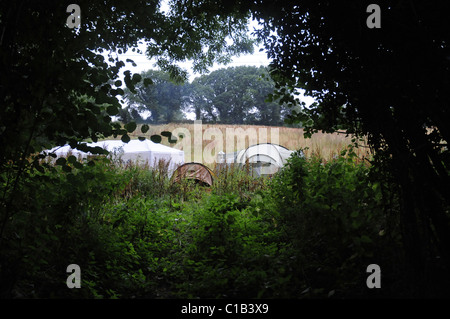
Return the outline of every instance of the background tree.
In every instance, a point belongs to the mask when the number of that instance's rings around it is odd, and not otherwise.
[[[212,87],[207,85],[203,85],[196,77],[189,86],[189,93],[187,96],[187,103],[190,110],[194,112],[196,120],[202,120],[210,122],[217,122],[219,114],[217,112],[214,108],[213,101],[214,91]]]
[[[119,112],[122,122],[131,119],[137,122],[143,122],[156,124],[159,123],[167,123],[183,119],[184,97],[186,94],[187,85],[177,84],[172,80],[169,73],[155,70],[149,70],[141,73],[141,77],[151,80],[151,85],[145,85],[141,82],[135,86],[135,94],[129,90],[125,90],[125,100],[128,106]],[[145,119],[142,117],[144,112],[150,112],[150,116]]]
[[[268,73],[265,67],[261,67],[241,66],[242,67],[232,67],[216,70],[207,75],[203,75],[193,80],[190,91],[190,102],[197,118],[220,123],[241,124],[282,125],[287,108],[282,104],[271,102],[266,102],[267,97],[274,92],[274,82],[268,77]]]

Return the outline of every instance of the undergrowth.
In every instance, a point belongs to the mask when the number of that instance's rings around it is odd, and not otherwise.
[[[189,179],[176,184],[170,180],[168,171],[162,166],[157,169],[142,168],[134,165],[118,166],[106,160],[69,171],[55,167],[44,172],[28,172],[12,205],[14,211],[4,227],[1,245],[0,276],[2,297],[23,298],[308,298],[333,298],[407,295],[409,289],[402,280],[402,261],[401,248],[394,211],[397,204],[394,196],[386,197],[383,192],[390,185],[372,173],[370,166],[357,162],[353,156],[345,153],[326,163],[319,158],[306,159],[296,154],[290,158],[284,169],[270,178],[254,178],[237,168],[230,168],[218,173],[213,187],[203,187]],[[366,285],[366,266],[373,263],[379,264],[383,272],[384,290],[369,290]],[[77,263],[81,270],[81,289],[68,289],[66,266]],[[390,207],[390,214],[386,214],[386,206]]]

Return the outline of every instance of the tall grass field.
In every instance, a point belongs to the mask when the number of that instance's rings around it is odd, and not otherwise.
[[[309,158],[313,155],[320,158],[325,161],[329,161],[336,157],[352,143],[353,136],[348,135],[344,132],[328,133],[320,132],[313,134],[311,138],[305,138],[303,128],[276,127],[249,125],[208,124],[202,124],[202,137],[206,131],[212,129],[219,130],[222,134],[222,144],[226,146],[226,139],[227,129],[234,131],[241,130],[245,132],[252,130],[259,132],[259,128],[267,130],[267,142],[272,142],[271,130],[278,132],[278,139],[275,143],[285,147],[290,150],[295,150],[302,149],[306,157]],[[195,133],[194,124],[179,124],[172,123],[163,125],[151,125],[149,131],[144,134],[141,133],[141,124],[131,135],[133,139],[142,136],[148,138],[155,134],[160,134],[164,131],[173,132],[187,130],[191,138],[192,145],[194,145],[194,137]],[[358,161],[363,161],[370,158],[372,154],[364,139],[359,142],[359,147],[354,149]],[[165,145],[177,148],[182,149],[182,144],[180,139],[177,143],[169,143],[168,138],[163,138],[161,143]],[[213,139],[202,139],[202,146],[203,150],[209,144],[214,142],[217,138],[215,135]],[[245,139],[245,147],[250,146],[251,142],[247,136]],[[234,144],[234,152],[240,150],[237,141]],[[192,146],[191,151],[191,158],[195,158],[193,154],[194,150]]]

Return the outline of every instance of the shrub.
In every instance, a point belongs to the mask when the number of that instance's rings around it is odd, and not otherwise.
[[[272,223],[254,212],[258,203],[240,197],[234,194],[212,195],[203,199],[195,210],[191,207],[188,209],[193,210],[192,219],[189,228],[190,237],[183,253],[183,266],[180,271],[183,275],[177,285],[179,297],[226,298],[255,298],[265,296],[271,296],[276,288],[280,277],[279,268],[283,267],[281,263],[277,263],[277,257],[283,249],[283,244],[276,241],[277,232]]]
[[[385,248],[387,238],[396,237],[386,235],[383,197],[378,182],[369,178],[370,167],[362,163],[357,164],[351,153],[347,157],[345,153],[326,164],[320,158],[314,157],[308,160],[296,154],[289,159],[287,167],[270,182],[270,190],[266,195],[272,204],[266,206],[268,211],[285,231],[286,240],[291,242],[295,253],[289,261],[294,272],[294,281],[299,288],[293,293],[302,297],[301,292],[309,296],[326,296],[332,294],[343,296],[349,294],[354,296],[367,293],[365,268],[370,264],[387,262],[392,255],[392,251]]]
[[[120,179],[109,165],[101,160],[97,166],[86,165],[80,169],[63,170],[57,167],[44,172],[28,172],[23,178],[15,194],[11,198],[9,223],[3,225],[0,277],[3,296],[46,297],[54,297],[65,296],[70,293],[65,284],[66,276],[65,269],[70,263],[88,264],[91,259],[91,253],[99,246],[103,245],[98,236],[99,228],[98,223],[101,218],[102,206],[109,201],[111,196],[123,187],[124,180]]]

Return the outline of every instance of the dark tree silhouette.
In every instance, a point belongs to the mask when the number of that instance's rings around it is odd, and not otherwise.
[[[448,3],[440,1],[378,1],[381,11],[381,28],[369,28],[366,21],[370,14],[367,10],[369,1],[270,1],[262,0],[248,6],[256,18],[263,19],[264,27],[259,34],[273,63],[273,77],[278,84],[278,95],[291,99],[287,93],[299,87],[306,89],[306,94],[315,97],[318,103],[296,115],[291,119],[305,121],[309,133],[319,129],[330,132],[342,127],[349,132],[368,136],[370,144],[378,155],[377,165],[384,167],[395,180],[400,190],[401,200],[401,222],[404,242],[411,265],[415,267],[418,281],[426,284],[436,270],[449,269],[450,239],[449,215],[450,201],[450,154],[448,148],[450,137],[450,21],[448,17]]]

